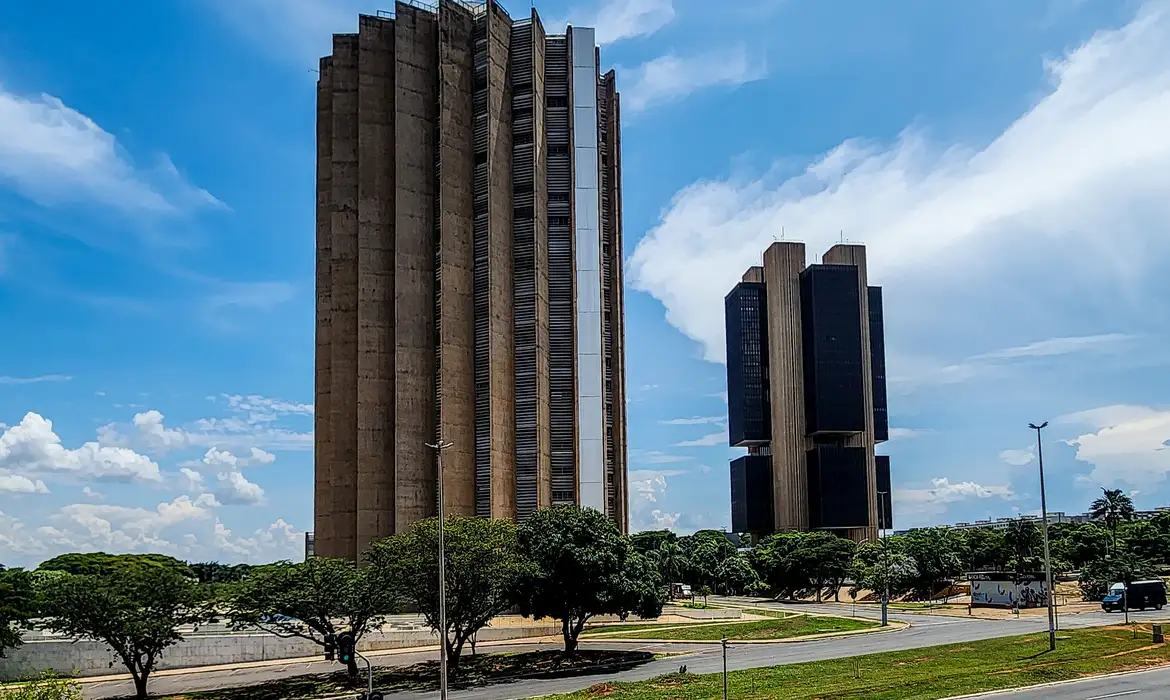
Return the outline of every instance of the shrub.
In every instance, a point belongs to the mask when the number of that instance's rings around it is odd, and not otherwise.
[[[81,688],[73,679],[60,676],[52,672],[46,672],[37,678],[29,681],[18,687],[0,688],[0,700],[82,700]]]

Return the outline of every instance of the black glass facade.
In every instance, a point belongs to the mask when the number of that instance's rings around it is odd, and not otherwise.
[[[867,492],[866,455],[865,448],[822,445],[807,452],[810,527],[814,529],[867,527],[869,523],[869,505]]]
[[[765,284],[741,281],[725,298],[725,316],[729,426],[729,442],[732,447],[768,443],[771,436],[769,388],[767,367],[766,312]]]
[[[882,455],[875,456],[877,480],[876,478],[879,507],[879,527],[889,529],[893,527],[892,512],[892,497],[890,463],[890,456]]]
[[[773,532],[772,477],[771,455],[745,455],[731,462],[732,530],[737,533],[769,533]]]
[[[803,339],[804,392],[807,432],[814,435],[818,433],[856,433],[865,431],[864,361],[862,343],[861,292],[857,267],[850,265],[811,265],[801,273],[801,303]]]
[[[871,367],[874,421],[874,434],[875,442],[886,442],[889,436],[884,338],[884,322],[881,287],[872,286],[867,288],[870,339],[871,345]]]

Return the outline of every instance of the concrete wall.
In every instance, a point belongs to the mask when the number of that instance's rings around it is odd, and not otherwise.
[[[323,654],[319,646],[302,639],[284,639],[268,634],[238,634],[234,635],[190,636],[166,651],[158,661],[157,670],[161,670],[310,657]],[[102,643],[90,641],[34,641],[8,652],[8,658],[0,659],[0,681],[11,680],[50,669],[62,673],[77,673],[82,676],[92,676],[127,673],[125,669],[109,647]],[[373,633],[362,639],[358,646],[360,652],[436,645],[438,636],[429,631],[392,631]],[[478,642],[518,639],[556,635],[560,633],[559,623],[536,626],[511,626],[483,629],[477,636]]]

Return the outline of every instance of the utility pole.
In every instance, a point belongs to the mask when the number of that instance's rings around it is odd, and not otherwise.
[[[728,640],[725,634],[722,638],[721,642],[723,658],[723,700],[728,700],[728,681],[727,660]]]
[[[441,436],[436,443],[425,445],[435,450],[436,456],[438,513],[438,569],[439,591],[440,663],[440,700],[447,700],[448,694],[447,672],[448,668],[447,647],[447,623],[445,565],[445,525],[442,464],[442,451],[452,446],[450,442],[443,443]]]
[[[1047,593],[1050,651],[1055,651],[1056,646],[1055,618],[1053,581],[1048,534],[1048,529],[1042,447],[1041,430],[1048,425],[1047,420],[1039,425],[1030,422],[1029,427],[1036,431],[1037,437],[1038,462],[1040,481],[1042,532]]]

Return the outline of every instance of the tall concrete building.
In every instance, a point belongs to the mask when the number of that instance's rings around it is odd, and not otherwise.
[[[321,58],[318,88],[316,426],[315,553],[354,559],[372,542],[437,513],[436,443],[452,443],[441,453],[446,514],[519,519],[554,503],[575,503],[603,511],[627,528],[621,189],[620,102],[613,71],[602,75],[593,29],[570,26],[563,35],[548,34],[536,12],[515,20],[494,0],[481,3],[442,0],[435,6],[397,2],[393,13],[359,17],[357,34],[334,34],[332,55]]]
[[[879,527],[891,528],[889,457],[875,456],[875,445],[888,439],[883,316],[881,287],[868,286],[865,251],[861,245],[836,245],[824,255],[820,264],[806,265],[804,243],[776,242],[765,251],[762,266],[752,266],[725,299],[730,446],[747,447],[749,453],[731,462],[733,530],[761,535],[785,531],[830,530],[857,540],[875,537]]]

